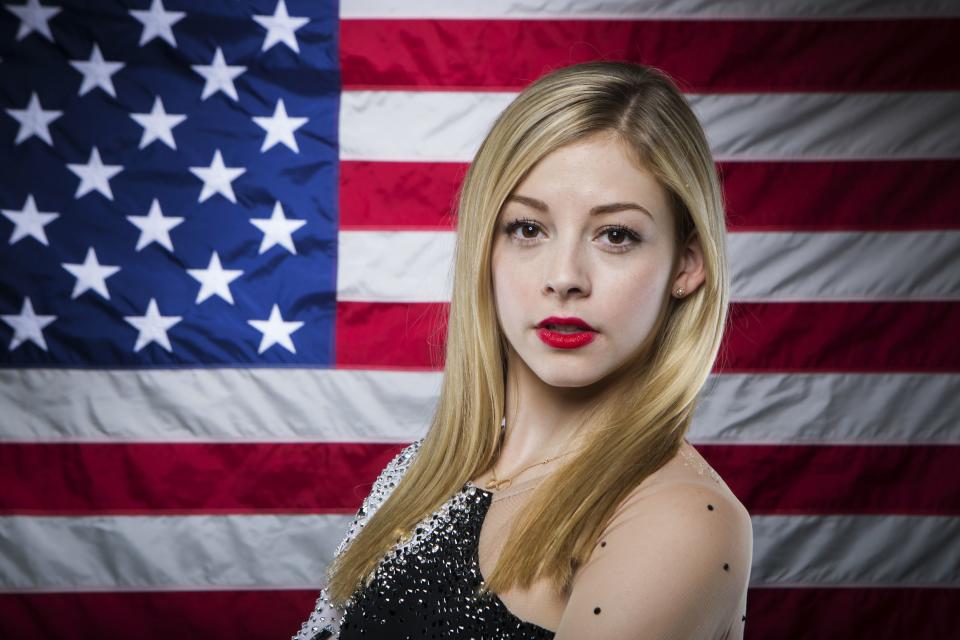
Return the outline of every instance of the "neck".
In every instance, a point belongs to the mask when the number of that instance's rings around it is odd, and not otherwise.
[[[554,387],[545,383],[511,350],[508,360],[505,399],[506,432],[496,464],[498,476],[508,475],[528,465],[573,451],[582,446],[585,433],[581,423],[597,392],[596,388],[576,388]],[[534,468],[525,473],[522,477],[541,475],[553,467],[554,462],[550,462],[541,470]]]

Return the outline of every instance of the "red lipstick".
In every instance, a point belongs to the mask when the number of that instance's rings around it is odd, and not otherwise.
[[[549,346],[562,349],[574,349],[585,346],[593,341],[597,332],[585,321],[576,317],[559,317],[551,316],[541,321],[538,325],[538,337]],[[571,327],[577,330],[571,331]]]

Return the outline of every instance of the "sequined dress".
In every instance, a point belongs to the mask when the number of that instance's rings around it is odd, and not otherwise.
[[[481,526],[492,499],[492,493],[467,483],[433,513],[420,522],[409,539],[394,546],[379,564],[370,583],[355,592],[342,610],[334,608],[323,589],[314,609],[293,640],[405,638],[512,638],[530,640],[553,638],[554,632],[514,616],[495,594],[478,595],[474,592],[483,582],[478,559],[478,545]],[[384,501],[418,450],[422,439],[404,448],[383,470],[335,553],[339,555]]]
[[[515,523],[541,479],[535,476],[495,495],[468,482],[414,528],[409,539],[397,543],[378,564],[370,583],[354,592],[343,609],[334,608],[322,590],[313,612],[293,640],[376,638],[519,638],[554,638],[560,626],[567,637],[629,638],[642,628],[647,637],[680,637],[701,640],[743,640],[752,551],[752,527],[749,513],[720,477],[689,443],[683,443],[677,455],[631,490],[607,519],[588,558],[580,564],[572,589],[563,596],[553,594],[548,580],[537,580],[527,588],[480,596],[475,591],[494,567]],[[423,443],[421,439],[401,451],[380,474],[335,554],[339,556],[392,491]]]

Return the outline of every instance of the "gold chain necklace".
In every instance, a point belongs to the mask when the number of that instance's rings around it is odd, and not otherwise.
[[[492,478],[486,482],[485,489],[496,491],[510,486],[513,479],[525,471],[535,466],[545,464],[551,461],[575,452],[566,452],[525,467],[508,478],[498,480],[495,471],[495,465],[491,468]],[[501,432],[498,444],[498,449],[497,458],[499,459],[503,438],[504,440],[505,420],[505,416],[501,423]]]

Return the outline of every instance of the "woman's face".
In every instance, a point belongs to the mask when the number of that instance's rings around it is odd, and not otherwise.
[[[560,387],[581,387],[597,382],[635,356],[652,329],[672,289],[687,283],[671,272],[675,255],[673,222],[666,194],[649,172],[638,167],[617,138],[604,131],[556,150],[543,158],[513,192],[499,213],[492,257],[492,275],[498,319],[507,340],[521,360],[545,384]],[[596,331],[577,336],[544,333],[538,325],[549,316],[581,318]]]

